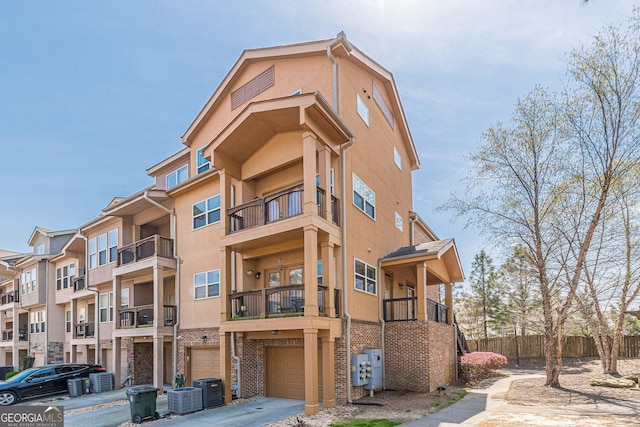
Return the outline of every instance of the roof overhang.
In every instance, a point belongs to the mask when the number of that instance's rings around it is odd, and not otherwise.
[[[147,198],[147,197],[158,203],[161,203],[169,199],[169,195],[163,190],[156,190],[151,188],[147,188],[138,192],[131,196],[110,204],[110,205],[103,209],[103,215],[120,217],[132,215],[136,214],[148,208],[153,205]]]

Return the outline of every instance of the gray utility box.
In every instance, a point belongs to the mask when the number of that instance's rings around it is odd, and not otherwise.
[[[83,395],[83,386],[84,380],[81,378],[77,378],[75,379],[71,379],[67,380],[68,390],[69,396],[72,397],[77,397]]]
[[[202,379],[197,379],[193,381],[193,386],[198,387],[202,389],[203,407],[208,408],[221,406],[224,404],[223,393],[222,380],[218,378],[204,378]]]
[[[352,386],[362,386],[368,384],[370,380],[371,374],[371,363],[369,360],[367,355],[363,354],[352,354]]]
[[[364,353],[367,357],[371,365],[371,375],[370,379],[368,383],[364,385],[364,389],[371,390],[375,390],[382,389],[383,383],[382,373],[383,363],[383,357],[381,349],[365,349]]]
[[[168,391],[168,411],[179,414],[185,414],[201,410],[203,409],[203,394],[201,388],[193,387],[185,387]]]
[[[113,374],[108,372],[102,372],[100,373],[93,373],[89,374],[89,378],[92,392],[97,393],[113,390]]]

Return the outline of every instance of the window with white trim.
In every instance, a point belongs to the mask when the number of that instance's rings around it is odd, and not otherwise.
[[[100,235],[99,235],[97,239],[98,245],[98,264],[99,266],[106,265],[107,263],[107,234],[105,233]]]
[[[353,173],[353,204],[373,219],[375,219],[375,193],[361,180]]]
[[[357,112],[364,122],[369,126],[369,111],[368,107],[365,103],[364,101],[359,94],[355,94],[357,95]]]
[[[89,264],[89,268],[92,269],[97,267],[97,239],[95,238],[91,238],[88,242]]]
[[[210,271],[194,274],[194,299],[201,299],[213,297],[218,297],[220,294],[220,269],[216,269]]]
[[[372,294],[376,295],[376,268],[358,259],[354,259],[354,285],[355,289]]]
[[[102,323],[113,321],[113,291],[108,293],[100,294],[99,297],[99,322]]]
[[[92,238],[88,240],[89,263],[89,268],[91,269],[111,263],[115,262],[117,260],[118,238],[118,229],[114,229],[102,234],[96,238]]]
[[[30,315],[30,333],[44,333],[46,329],[45,317],[45,313],[44,309],[39,311],[31,312]]]
[[[69,333],[71,332],[72,324],[72,319],[71,312],[72,311],[69,310],[65,311],[65,318],[66,332]]]
[[[118,229],[115,229],[108,232],[108,246],[109,258],[108,262],[111,263],[116,262],[117,258],[118,240]]]
[[[399,169],[402,170],[402,158],[400,152],[394,146],[394,162]]]
[[[188,178],[188,166],[186,165],[166,175],[166,188],[167,190],[187,180]]]
[[[130,301],[129,298],[129,288],[122,288],[121,291],[121,308],[129,308]]]
[[[33,269],[27,270],[22,272],[20,276],[20,286],[21,294],[25,294],[35,292],[36,288],[36,268],[31,268]]]
[[[395,212],[395,226],[401,231],[403,231],[403,217],[397,212]]]
[[[44,243],[37,246],[36,245],[35,251],[36,255],[41,255],[45,254],[45,245]]]
[[[70,264],[56,269],[56,289],[59,290],[66,289],[72,286],[73,281],[75,278],[75,262]]]
[[[216,195],[206,200],[197,203],[193,205],[193,229],[197,229],[220,221],[220,195]]]
[[[197,173],[199,174],[209,170],[210,166],[210,162],[204,157],[204,151],[206,147],[205,147],[198,149],[196,154],[197,158]]]

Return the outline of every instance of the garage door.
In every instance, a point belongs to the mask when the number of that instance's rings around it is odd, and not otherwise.
[[[193,381],[194,379],[209,378],[213,377],[216,378],[220,378],[220,355],[218,347],[199,348],[193,347],[190,350],[190,364],[189,381]]]
[[[267,364],[266,378],[267,382],[266,395],[272,397],[279,397],[304,400],[304,347],[267,347]],[[318,355],[319,398],[322,396],[322,357],[321,348],[318,348]]]

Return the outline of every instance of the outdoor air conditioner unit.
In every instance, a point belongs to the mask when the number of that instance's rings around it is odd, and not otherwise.
[[[108,372],[102,372],[100,373],[93,373],[89,374],[91,392],[96,393],[104,392],[113,390],[113,374]]]
[[[185,387],[168,391],[168,411],[179,414],[185,414],[201,410],[203,409],[202,399],[203,395],[201,388],[193,387]]]

